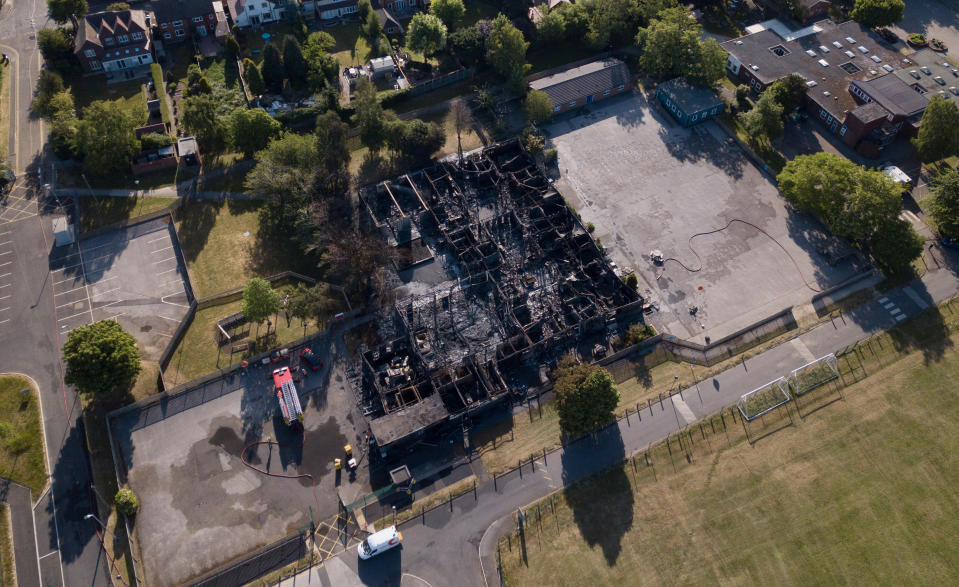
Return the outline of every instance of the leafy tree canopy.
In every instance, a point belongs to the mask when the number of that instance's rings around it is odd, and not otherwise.
[[[255,96],[262,95],[266,89],[265,84],[258,66],[250,58],[245,58],[243,61],[244,79],[250,92]]]
[[[701,40],[702,27],[690,15],[686,7],[676,7],[663,10],[651,20],[648,27],[640,29],[635,41],[644,50],[640,60],[640,65],[658,79],[666,79],[684,75],[692,82],[707,86],[713,85],[722,77],[725,58],[725,53],[713,39]]]
[[[305,60],[298,41],[292,35],[287,35],[284,40],[283,49],[283,62],[286,76],[294,88],[304,88],[307,84],[307,64]]]
[[[778,103],[772,93],[768,91],[761,95],[754,108],[747,112],[739,114],[739,118],[751,138],[758,140],[774,140],[783,134],[783,106]]]
[[[538,124],[543,123],[551,119],[553,112],[553,105],[551,100],[546,93],[538,90],[531,90],[527,93],[525,107],[527,118],[531,122]]]
[[[946,237],[959,240],[959,171],[955,169],[939,175],[936,179],[936,184],[933,189],[934,197],[932,203],[931,214],[941,234]]]
[[[225,117],[220,114],[220,105],[214,97],[210,95],[190,96],[184,100],[181,107],[181,123],[187,131],[196,137],[204,151],[213,152],[221,151],[225,146],[229,131]]]
[[[446,46],[447,36],[447,26],[434,14],[416,13],[409,24],[406,40],[407,45],[411,50],[420,52],[427,56],[432,55]]]
[[[74,63],[73,47],[74,43],[70,35],[62,28],[43,28],[37,34],[37,43],[47,67],[62,73],[66,73]]]
[[[456,29],[459,22],[465,14],[465,8],[463,0],[432,0],[429,8],[430,12],[441,20],[448,30],[452,31]]]
[[[95,101],[83,110],[83,117],[78,126],[77,143],[77,150],[84,160],[84,169],[92,175],[101,176],[129,172],[131,158],[140,150],[140,143],[135,134],[135,129],[145,120],[146,112],[131,112],[116,102],[106,101]]]
[[[272,43],[267,43],[263,50],[263,59],[261,63],[261,74],[267,87],[270,91],[277,92],[282,89],[283,81],[286,77],[286,73],[279,49]]]
[[[492,22],[491,29],[487,42],[487,61],[500,76],[507,80],[513,91],[518,91],[522,86],[522,79],[530,67],[526,62],[526,52],[529,46],[520,30],[514,27],[505,15],[499,14]]]
[[[280,123],[273,119],[264,110],[256,108],[252,109],[239,108],[230,115],[230,132],[231,142],[236,149],[243,152],[249,158],[253,153],[266,147],[270,140],[278,134],[282,127]]]
[[[934,96],[929,102],[923,115],[918,133],[913,142],[920,160],[927,162],[933,162],[959,153],[959,109],[955,102],[941,96]]]
[[[141,368],[141,356],[135,338],[125,331],[119,323],[114,320],[103,320],[71,330],[63,347],[63,353],[66,364],[66,382],[77,387],[80,392],[93,395],[102,395],[129,388],[133,383]]]
[[[82,18],[88,11],[88,4],[87,0],[47,0],[48,10],[48,14],[49,18],[58,24],[64,24]]]
[[[279,310],[280,293],[274,290],[269,282],[260,278],[252,278],[245,284],[242,296],[242,303],[241,312],[249,321],[260,324],[264,321]]]
[[[808,88],[806,84],[806,80],[797,74],[790,74],[784,78],[777,81],[767,88],[766,93],[772,93],[776,102],[782,106],[784,113],[790,113],[800,106]]]
[[[856,0],[852,11],[850,15],[853,19],[868,27],[882,27],[892,25],[902,20],[904,15],[905,5],[904,0]]]
[[[307,67],[307,84],[312,91],[317,92],[338,78],[339,64],[335,57],[329,53],[334,43],[332,36],[325,32],[314,32],[309,35],[303,45],[303,54]]]
[[[613,413],[619,401],[619,395],[610,373],[601,367],[577,363],[574,358],[567,356],[561,362],[552,375],[554,386],[557,409],[560,419],[560,427],[564,434],[575,437],[594,432],[614,419]]]

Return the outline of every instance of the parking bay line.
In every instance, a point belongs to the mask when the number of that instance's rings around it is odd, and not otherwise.
[[[172,245],[153,251],[151,251],[151,255],[152,254],[160,253],[160,252],[168,250],[173,249],[173,246]]]
[[[90,312],[90,310],[84,310],[84,311],[73,315],[58,319],[58,322],[62,322]]]
[[[178,271],[179,267],[175,267],[175,268],[157,273],[157,275],[161,275],[172,272]]]
[[[116,287],[116,288],[101,292],[94,293],[92,297],[103,295],[117,291],[121,289],[120,287]]]
[[[159,264],[167,261],[176,259],[176,256],[174,256],[158,261],[151,263],[153,264]]]
[[[13,262],[11,261],[7,261],[9,262],[1,263],[0,262],[0,267],[1,267],[12,264]]]

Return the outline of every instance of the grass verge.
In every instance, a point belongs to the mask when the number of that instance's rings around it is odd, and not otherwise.
[[[162,198],[135,196],[129,197],[103,197],[81,196],[81,231],[86,232],[104,227],[114,223],[124,221],[164,209],[173,209],[177,204],[180,198]]]
[[[767,423],[750,423],[752,443],[745,442],[744,429],[726,413],[724,425],[716,416],[684,438],[689,464],[673,441],[672,458],[664,444],[627,463],[574,486],[527,509],[527,529],[522,541],[516,532],[499,544],[505,585],[594,583],[619,584],[646,582],[789,584],[882,583],[942,584],[956,582],[959,544],[949,538],[958,532],[959,460],[954,449],[959,437],[954,421],[959,405],[953,382],[959,377],[959,337],[947,334],[957,328],[956,310],[952,302],[867,341],[840,358],[842,379],[801,397],[800,417],[790,424],[781,408]]]
[[[747,145],[762,159],[772,172],[777,174],[782,170],[786,163],[785,157],[769,143],[764,141],[762,142],[753,140],[743,127],[736,115],[724,112],[720,118],[736,135],[741,141]]]
[[[28,379],[14,375],[0,375],[0,476],[30,488],[32,496],[35,500],[44,488],[47,477],[38,395],[38,391]],[[27,394],[22,391],[30,390]]]
[[[477,480],[474,474],[425,496],[415,500],[409,507],[396,511],[395,524],[400,524],[418,515],[423,511],[429,510],[469,492],[475,491]],[[377,520],[372,527],[382,529],[394,524],[394,516],[390,515]]]
[[[0,579],[2,579],[2,585],[15,585],[14,576],[14,566],[12,536],[12,528],[10,520],[9,507],[5,504],[0,504],[0,560],[2,560],[2,564],[0,564]]]

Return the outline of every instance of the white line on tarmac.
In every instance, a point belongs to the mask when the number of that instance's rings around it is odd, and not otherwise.
[[[883,297],[878,300],[879,303],[884,304],[890,300],[886,297]]]
[[[0,236],[2,236],[10,234],[11,231],[2,231],[4,232],[0,232]]]
[[[175,268],[157,273],[157,275],[161,275],[172,272],[178,271],[178,267],[175,267]]]
[[[147,241],[148,244],[162,240],[167,240],[169,239],[169,235],[165,235],[160,237]]]
[[[4,242],[0,242],[0,246],[2,246],[6,245],[11,244],[12,241],[6,241]]]
[[[85,311],[69,316],[62,318],[58,319],[58,322],[62,322],[68,320],[72,318],[86,314],[90,311],[89,310],[85,310]]]
[[[7,299],[11,297],[11,295],[8,295],[4,296],[0,296],[0,300]]]
[[[171,245],[151,252],[151,254],[155,254],[160,252],[168,250],[173,249],[173,246]]]
[[[0,255],[4,255],[11,254],[14,252],[12,251],[7,251],[5,252],[0,252]]]
[[[111,293],[115,291],[117,291],[121,289],[120,287],[116,287],[116,288],[108,290],[101,292],[94,293],[91,297],[95,297],[106,294]]]
[[[39,557],[37,558],[40,560],[53,555],[58,554],[58,553],[57,549]]]
[[[64,295],[64,294],[83,289],[85,289],[86,285],[79,287],[64,291],[60,292],[58,292],[54,295],[59,296]]]
[[[688,424],[695,422],[697,418],[683,399],[678,394],[670,397],[677,411],[683,418],[686,422]]]
[[[895,307],[895,303],[891,302],[884,304],[884,308],[888,310],[894,307]]]
[[[7,320],[0,321],[0,324],[4,324],[11,321],[9,320],[11,319],[5,319]]]
[[[895,318],[898,322],[899,321],[906,319],[906,315],[905,314],[901,314],[897,316],[895,316]]]
[[[7,284],[3,285],[0,285],[0,288],[4,288],[8,287],[13,284]]]
[[[0,274],[0,278],[8,276],[13,274],[11,272],[7,272],[9,273]]]
[[[168,320],[169,321],[178,323],[181,322],[181,319],[177,319],[171,318],[165,316],[159,315],[157,315],[157,317]]]
[[[12,264],[14,262],[10,261],[7,261],[9,262],[1,263],[0,262],[0,267]]]
[[[175,279],[177,280],[173,280],[165,282],[156,287],[161,288],[174,283],[181,283],[182,285],[182,279]]]
[[[82,302],[86,301],[85,298],[81,298],[81,299],[70,302],[56,306],[56,310],[57,309],[64,307],[73,305]]]
[[[891,315],[896,316],[896,315],[901,313],[901,310],[898,308],[896,308],[890,311],[890,313]]]
[[[111,302],[94,307],[96,308],[93,309],[102,309],[118,303],[125,300],[116,300]]]
[[[176,257],[174,256],[158,261],[151,263],[154,264],[159,264],[164,262],[167,261],[176,259]]]
[[[5,308],[0,308],[0,312],[10,310],[10,307],[3,307]]]
[[[120,316],[122,316],[126,314],[124,313],[120,313],[118,314],[105,319],[108,320],[114,320]]]

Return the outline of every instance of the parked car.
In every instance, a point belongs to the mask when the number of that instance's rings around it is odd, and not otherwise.
[[[306,365],[311,370],[315,372],[323,367],[323,362],[310,348],[306,348],[301,351],[300,356],[302,363]]]
[[[270,356],[270,362],[276,363],[288,359],[290,355],[289,349],[285,348],[273,351]]]
[[[944,237],[940,237],[940,241],[943,246],[950,248],[959,249],[959,240],[946,237],[942,236]]]
[[[361,559],[366,560],[381,553],[400,545],[402,541],[402,535],[397,531],[395,526],[394,525],[374,533],[369,536],[359,545],[358,554]]]

